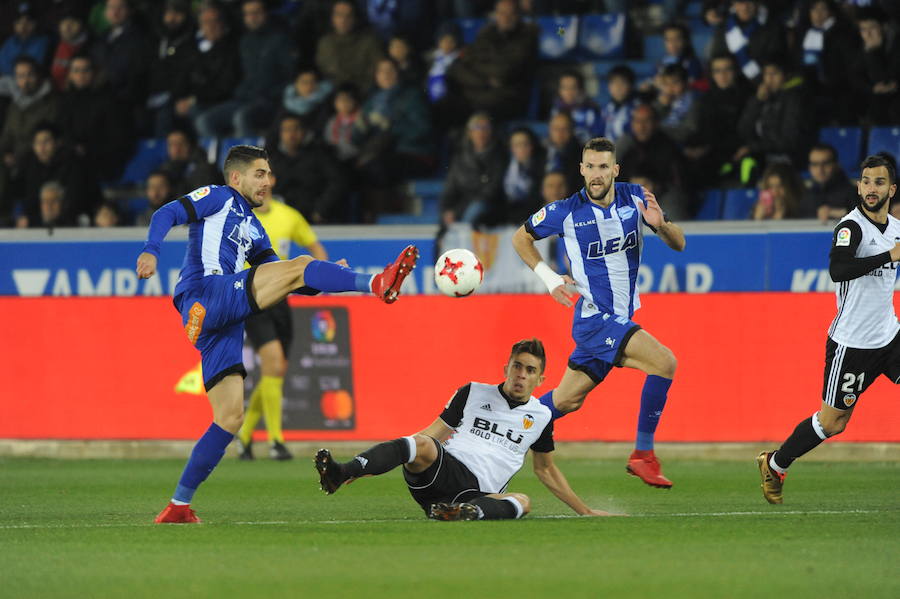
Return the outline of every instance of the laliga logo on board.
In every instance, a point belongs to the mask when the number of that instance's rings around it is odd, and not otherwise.
[[[530,414],[526,414],[523,418],[523,426],[525,430],[529,430],[534,424],[534,419]]]
[[[321,310],[314,313],[311,320],[311,327],[313,339],[319,342],[330,342],[334,340],[336,332],[336,323],[331,310]]]

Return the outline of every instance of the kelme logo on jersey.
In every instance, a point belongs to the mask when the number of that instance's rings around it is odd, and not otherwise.
[[[498,431],[498,425],[480,417],[476,417],[474,420],[472,433],[482,437],[489,438],[489,436],[486,437],[485,434],[479,434],[478,430],[484,433],[491,433],[499,436],[504,437],[513,443],[518,444],[522,442],[524,436],[520,434],[514,437],[514,433],[511,429],[504,432]]]
[[[541,223],[545,219],[546,215],[546,208],[542,208],[532,216],[532,226],[536,226]]]
[[[535,420],[534,419],[530,414],[526,414],[523,418],[523,426],[525,430],[529,430],[534,424]]]
[[[591,242],[588,246],[586,253],[587,259],[598,259],[606,256],[633,248],[637,246],[637,233],[631,230],[624,238],[618,237],[611,237],[604,241],[602,240]]]
[[[856,402],[857,396],[852,393],[848,393],[850,394],[845,394],[843,398],[843,402],[846,407],[850,407]]]
[[[311,325],[312,335],[315,341],[320,342],[333,342],[336,332],[336,323],[333,314],[328,310],[320,310],[315,312],[311,320]]]

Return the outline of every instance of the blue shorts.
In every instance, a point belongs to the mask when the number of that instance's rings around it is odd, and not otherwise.
[[[207,391],[229,374],[240,374],[247,377],[242,358],[244,331],[244,319],[260,311],[251,291],[253,278],[256,271],[256,266],[231,275],[209,275],[196,282],[174,298],[175,305],[181,314],[184,327],[189,340],[201,353],[204,384]]]
[[[596,383],[601,383],[613,367],[620,367],[623,354],[629,339],[642,327],[625,317],[602,313],[586,318],[576,318],[573,324],[572,334],[577,346],[569,358],[568,366],[572,369],[584,372]]]

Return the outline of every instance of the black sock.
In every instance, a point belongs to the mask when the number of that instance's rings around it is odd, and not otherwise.
[[[467,502],[479,507],[482,511],[484,520],[499,519],[515,519],[518,515],[518,511],[515,505],[511,501],[484,496],[482,496]]]
[[[793,461],[812,450],[825,440],[817,433],[812,421],[814,417],[810,417],[798,424],[793,432],[783,444],[776,452],[774,458],[775,463],[781,468],[786,469],[791,465]]]
[[[410,445],[407,436],[394,440],[378,444],[361,453],[352,460],[342,465],[342,469],[347,477],[354,478],[366,475],[377,475],[382,474],[410,461]]]

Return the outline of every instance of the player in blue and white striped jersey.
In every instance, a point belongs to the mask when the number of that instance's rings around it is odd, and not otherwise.
[[[648,374],[641,396],[636,445],[626,470],[654,487],[668,488],[673,485],[662,473],[653,449],[654,436],[676,368],[676,361],[672,352],[630,319],[640,306],[637,278],[643,244],[643,225],[649,227],[671,248],[680,251],[685,247],[684,233],[679,226],[667,220],[653,194],[641,186],[614,182],[619,171],[613,142],[605,138],[594,138],[584,146],[580,170],[586,186],[568,198],[549,204],[536,213],[514,234],[513,245],[522,259],[543,281],[554,299],[565,306],[573,306],[567,285],[574,286],[581,296],[576,303],[572,333],[577,346],[570,356],[567,369],[559,385],[539,399],[559,417],[580,407],[589,392],[600,383],[614,366],[636,368]],[[542,261],[533,242],[551,235],[561,236],[571,267],[571,276],[558,274]]]
[[[204,383],[213,411],[213,422],[195,446],[170,503],[156,518],[156,523],[183,523],[200,522],[190,507],[195,491],[217,465],[243,421],[243,378],[246,374],[242,357],[244,322],[248,317],[280,302],[290,293],[314,294],[320,292],[354,291],[372,293],[387,303],[396,301],[402,282],[414,267],[418,254],[414,246],[406,247],[395,262],[375,276],[355,272],[341,265],[304,256],[282,261],[278,260],[267,235],[252,209],[261,206],[270,184],[270,171],[266,150],[254,146],[238,145],[230,150],[223,165],[227,186],[204,186],[163,206],[154,213],[144,248],[137,261],[137,273],[142,279],[155,275],[161,243],[173,225],[189,224],[189,240],[183,267],[174,291],[173,300],[189,340],[201,353]],[[253,266],[244,270],[245,261]]]

